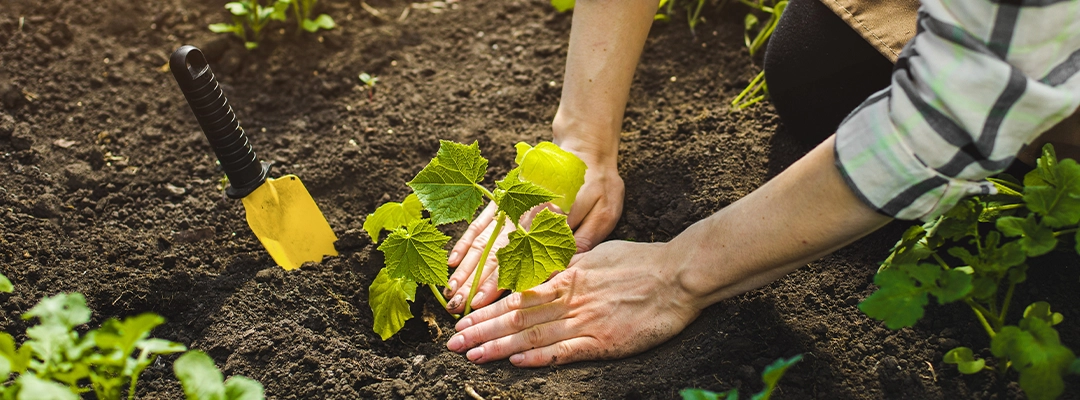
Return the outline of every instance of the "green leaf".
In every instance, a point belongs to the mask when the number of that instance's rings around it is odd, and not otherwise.
[[[1047,142],[1041,150],[1041,156],[1036,161],[1036,168],[1027,173],[1024,177],[1023,186],[1037,186],[1056,185],[1056,180],[1052,172],[1058,163],[1056,155],[1052,145]]]
[[[1052,326],[1061,323],[1063,320],[1063,314],[1051,311],[1049,302],[1039,301],[1028,306],[1024,311],[1023,318],[1038,318],[1048,323]]]
[[[1023,264],[1026,260],[1026,255],[1021,245],[1017,240],[998,246],[1001,236],[998,231],[991,231],[987,233],[985,243],[982,247],[982,251],[977,255],[972,255],[966,248],[954,247],[947,250],[948,254],[961,259],[965,263],[973,268],[977,275],[995,275],[1002,274],[1010,268]]]
[[[996,357],[1009,359],[1019,374],[1018,383],[1031,400],[1055,399],[1064,392],[1063,375],[1067,372],[1076,358],[1073,352],[1061,344],[1058,332],[1051,327],[1049,323],[1039,318],[1024,318],[1018,326],[1005,326],[995,335],[991,342],[991,351]]]
[[[1054,228],[1058,228],[1077,224],[1080,219],[1080,199],[1077,195],[1080,191],[1080,167],[1075,160],[1067,159],[1056,164],[1052,167],[1048,167],[1042,172],[1042,176],[1046,181],[1047,185],[1039,185],[1025,186],[1023,198],[1028,208],[1043,217],[1042,221],[1047,225]]]
[[[222,375],[210,357],[199,350],[192,350],[179,357],[173,365],[175,375],[180,381],[187,399],[192,400],[226,400],[226,393]]]
[[[971,296],[976,299],[982,300],[989,299],[997,293],[998,285],[998,281],[984,276],[978,276],[973,278],[972,284],[973,288],[971,292]]]
[[[302,23],[302,28],[306,31],[311,32],[315,32],[320,29],[329,30],[333,29],[336,25],[332,18],[326,14],[321,14],[314,20],[304,20]]]
[[[1080,359],[1077,359],[1070,365],[1069,372],[1073,374],[1080,375]]]
[[[544,208],[533,221],[529,232],[519,230],[509,233],[509,244],[496,252],[499,263],[499,288],[521,292],[530,289],[548,279],[552,273],[565,269],[571,258],[577,250],[573,234],[566,222],[566,217]]]
[[[914,280],[903,271],[898,269],[885,269],[880,271],[875,275],[874,282],[880,288],[858,305],[859,309],[872,318],[884,321],[887,327],[894,330],[914,325],[924,314],[924,308],[928,302],[927,290],[916,286]]]
[[[1001,217],[996,222],[996,226],[1005,236],[1010,237],[1020,236],[1019,244],[1028,257],[1034,257],[1048,253],[1055,248],[1058,242],[1051,229],[1037,222],[1034,214],[1029,214],[1026,218],[1010,217]]]
[[[477,186],[486,173],[488,161],[481,156],[477,142],[467,145],[442,140],[437,155],[408,184],[416,193],[426,209],[430,211],[433,223],[440,225],[464,220],[471,221],[476,211],[483,203],[483,191]]]
[[[390,277],[386,269],[382,269],[378,274],[369,289],[369,305],[373,312],[374,320],[373,329],[385,341],[401,329],[407,320],[413,317],[408,301],[414,301],[417,284],[407,279]]]
[[[575,4],[575,0],[551,0],[551,5],[559,12],[565,12],[570,10],[574,8]]]
[[[272,11],[269,16],[269,18],[274,20],[281,21],[285,21],[287,16],[286,11],[287,13],[288,8],[293,0],[277,0],[273,5]]]
[[[679,392],[683,400],[718,400],[722,399],[727,400],[738,400],[738,390],[734,389],[724,392],[718,393],[702,389],[692,388],[684,389]]]
[[[145,313],[137,316],[125,318],[122,322],[114,318],[105,321],[92,338],[99,348],[118,350],[125,357],[133,352],[137,342],[149,336],[151,330],[165,322],[164,318],[154,313]]]
[[[982,211],[982,207],[975,198],[971,198],[963,200],[943,215],[943,217],[936,226],[935,235],[945,239],[954,240],[960,240],[967,236],[974,236],[977,232],[977,225],[979,217]]]
[[[145,352],[159,355],[172,354],[186,351],[187,349],[185,345],[179,343],[157,338],[152,338],[148,339],[142,340],[135,344],[137,348]]]
[[[232,15],[239,16],[244,16],[248,14],[249,10],[246,4],[242,2],[232,2],[225,4],[225,8],[229,10]]]
[[[23,374],[18,377],[16,383],[19,387],[19,391],[16,400],[78,400],[79,396],[66,386],[56,382],[42,379],[33,374]]]
[[[238,34],[243,32],[243,26],[239,26],[231,24],[221,23],[215,23],[208,26],[209,30],[216,33],[238,33]]]
[[[0,355],[9,362],[10,371],[18,374],[22,374],[26,371],[32,357],[32,347],[24,345],[18,348],[14,339],[10,334],[4,332],[0,332]]]
[[[363,228],[369,235],[375,243],[378,243],[380,234],[382,230],[392,231],[402,227],[407,226],[410,222],[422,219],[422,211],[423,207],[415,193],[410,193],[401,203],[395,202],[389,202],[379,206],[373,214],[369,214],[364,223]]]
[[[384,253],[387,273],[393,278],[405,278],[420,283],[440,285],[445,285],[448,280],[447,252],[444,247],[451,237],[441,233],[427,218],[410,222],[407,227],[398,229],[392,232],[378,249]]]
[[[945,304],[962,299],[972,292],[973,288],[972,279],[971,275],[961,270],[953,269],[946,271],[942,271],[935,285],[930,289],[930,293],[934,295],[938,300],[938,304]]]
[[[577,192],[584,183],[585,174],[587,167],[585,163],[575,155],[550,142],[539,142],[536,147],[532,147],[525,143],[519,143],[515,145],[517,152],[515,161],[519,166],[521,179],[540,185],[560,197],[551,202],[561,208],[563,212],[569,213],[576,199]]]
[[[1015,267],[1009,269],[1007,276],[1007,282],[1009,283],[1016,284],[1024,282],[1026,279],[1026,272],[1028,268],[1028,264],[1022,264],[1022,265]]]
[[[915,263],[930,256],[933,252],[921,242],[926,236],[926,230],[921,226],[916,225],[908,228],[893,248],[890,255],[883,263],[883,268],[888,268],[895,265]]]
[[[789,368],[798,362],[803,358],[801,353],[789,359],[779,358],[765,368],[762,374],[762,379],[765,385],[762,391],[752,396],[751,400],[769,400],[779,381]]]
[[[10,280],[2,274],[0,274],[0,292],[9,293],[13,292],[14,287]]]
[[[226,399],[231,400],[262,400],[265,398],[263,385],[259,382],[244,376],[233,376],[225,382]]]
[[[248,41],[246,42],[245,43],[245,48],[248,50],[253,50],[257,48],[258,48],[259,44],[256,42]]]
[[[91,310],[86,307],[85,297],[80,293],[61,293],[54,296],[43,298],[38,304],[22,315],[22,318],[27,320],[37,317],[42,325],[58,325],[68,329],[90,322]]]
[[[985,364],[985,360],[981,359],[976,359],[973,355],[972,350],[966,347],[958,347],[949,351],[944,355],[943,362],[957,365],[959,372],[970,375],[978,373],[984,370]]]
[[[498,188],[494,194],[495,200],[501,211],[505,212],[512,221],[518,221],[524,213],[536,206],[559,197],[541,186],[519,179],[520,167],[511,170],[503,180],[496,182]]]

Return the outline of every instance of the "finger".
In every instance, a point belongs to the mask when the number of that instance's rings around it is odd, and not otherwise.
[[[452,250],[448,259],[448,266],[457,267],[470,247],[480,234],[489,226],[495,215],[497,208],[493,202],[488,205],[476,219],[472,222],[463,235],[456,243]]]
[[[573,328],[574,322],[569,319],[559,319],[548,322],[528,326],[518,332],[484,342],[480,345],[468,350],[466,357],[474,363],[484,363],[497,360],[505,359],[513,355],[539,348],[544,348],[550,345],[573,337],[576,333]],[[516,315],[512,313],[507,316]]]
[[[447,348],[453,351],[462,352],[477,347],[488,347],[488,354],[500,354],[499,358],[506,358],[512,354],[532,348],[546,345],[569,336],[568,326],[559,324],[555,331],[533,329],[550,323],[564,320],[566,309],[562,304],[554,303],[549,303],[524,309],[513,310],[498,317],[470,327],[457,333],[448,341]],[[507,338],[525,333],[526,336],[508,342]],[[506,346],[520,346],[524,343],[531,347],[513,347],[508,351]],[[537,338],[549,338],[550,342],[539,342]],[[550,327],[546,329],[555,329]]]
[[[593,337],[573,337],[547,346],[529,350],[509,356],[510,363],[518,367],[537,367],[566,364],[579,361],[594,360],[604,358],[612,358],[615,354],[605,354],[601,350],[601,343]]]
[[[558,298],[558,292],[552,282],[547,282],[529,290],[514,293],[491,306],[476,311],[464,317],[456,324],[455,329],[460,332],[471,326],[493,319],[512,311],[532,307],[551,302]]]
[[[590,250],[602,241],[613,231],[618,220],[621,215],[621,209],[615,210],[605,207],[598,207],[591,210],[574,233],[575,241],[579,253]]]
[[[462,294],[461,289],[467,287],[471,284],[475,269],[486,245],[492,234],[494,228],[494,224],[489,224],[479,233],[472,236],[472,240],[466,244],[466,248],[460,252],[465,253],[448,281],[447,287],[444,291],[445,296],[450,297],[456,294]]]
[[[504,292],[498,288],[498,283],[499,277],[497,265],[486,266],[485,269],[490,268],[492,271],[490,275],[483,278],[482,282],[472,300],[471,307],[477,309],[484,307],[492,303]]]

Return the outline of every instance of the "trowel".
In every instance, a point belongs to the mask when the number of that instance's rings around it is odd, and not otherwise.
[[[307,261],[321,262],[323,255],[337,256],[334,243],[337,239],[324,216],[299,178],[294,175],[286,175],[276,179],[268,176],[271,164],[259,160],[221,89],[201,50],[186,44],[173,53],[170,60],[170,68],[185,97],[228,179],[229,184],[224,193],[229,197],[242,200],[249,226],[276,263],[287,270],[297,269]]]

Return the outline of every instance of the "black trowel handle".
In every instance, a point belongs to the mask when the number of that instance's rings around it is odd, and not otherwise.
[[[201,50],[193,46],[185,45],[172,54],[170,61],[170,68],[230,182],[230,186],[225,191],[230,198],[243,198],[260,186],[265,181],[270,164],[260,163],[234,113],[222,91]]]

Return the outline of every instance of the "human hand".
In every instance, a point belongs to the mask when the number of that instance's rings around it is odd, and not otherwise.
[[[579,190],[567,221],[569,225],[575,232],[575,240],[579,253],[590,250],[609,235],[621,215],[623,202],[624,184],[614,164],[594,162],[589,154],[574,153],[590,167],[586,170],[585,182]],[[454,314],[463,312],[465,302],[469,295],[477,266],[496,225],[494,220],[496,208],[494,203],[489,203],[454,246],[448,259],[448,266],[456,268],[443,294],[449,299],[447,309]],[[509,243],[508,234],[515,229],[513,224],[507,223],[497,237],[482,270],[481,282],[471,303],[471,308],[476,309],[486,306],[499,298],[503,291],[498,289],[498,279],[496,251]],[[549,203],[538,207],[522,216],[521,225],[527,227],[538,211],[546,207],[560,213],[559,208]]]
[[[470,361],[481,363],[509,358],[511,363],[520,367],[534,367],[588,360],[621,358],[641,352],[668,340],[695,319],[704,305],[681,284],[665,243],[638,243],[615,241],[602,243],[590,252],[578,254],[572,260],[569,268],[533,289],[511,295],[490,306],[463,317],[456,325],[457,332],[446,344],[454,352],[465,352]]]

